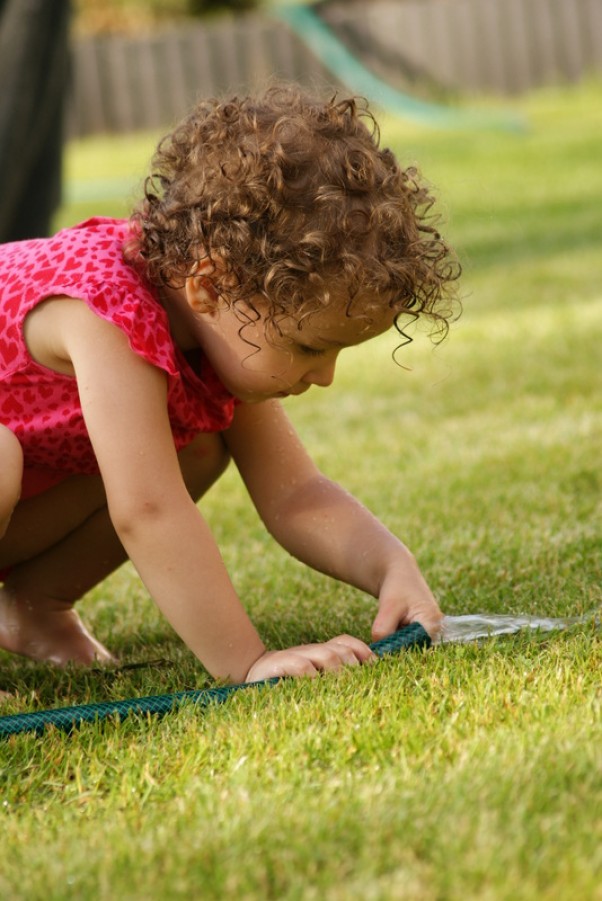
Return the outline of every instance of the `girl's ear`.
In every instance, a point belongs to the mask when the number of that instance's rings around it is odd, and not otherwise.
[[[193,312],[198,313],[210,314],[217,312],[219,304],[220,298],[211,279],[207,276],[195,274],[186,279],[186,299],[189,306]]]
[[[196,263],[191,274],[186,280],[185,286],[187,303],[194,313],[210,314],[217,313],[221,297],[215,287],[212,276],[220,266],[221,261],[206,257]]]

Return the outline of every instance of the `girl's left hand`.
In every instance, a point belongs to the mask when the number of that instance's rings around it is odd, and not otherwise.
[[[419,622],[434,641],[441,632],[443,615],[434,597],[422,575],[412,555],[408,553],[407,558],[399,564],[391,567],[383,580],[379,594],[379,608],[372,627],[372,636],[374,640],[382,639],[400,628],[413,622]]]

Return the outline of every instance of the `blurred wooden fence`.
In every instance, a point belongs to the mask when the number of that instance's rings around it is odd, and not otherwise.
[[[323,19],[359,59],[392,84],[424,94],[430,90],[510,94],[553,82],[580,79],[585,73],[602,70],[602,0],[358,0],[339,0],[319,9]],[[68,129],[70,136],[163,127],[178,119],[197,96],[253,89],[275,75],[307,84],[334,83],[334,79],[286,24],[259,13],[232,18],[191,22],[185,26],[138,38],[119,36],[80,38],[73,42],[72,85],[68,108]]]

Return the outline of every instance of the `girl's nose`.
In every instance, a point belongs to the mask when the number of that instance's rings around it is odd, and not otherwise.
[[[334,379],[336,364],[336,358],[317,366],[313,366],[311,370],[305,375],[302,381],[314,385],[321,387],[327,387],[331,385]]]

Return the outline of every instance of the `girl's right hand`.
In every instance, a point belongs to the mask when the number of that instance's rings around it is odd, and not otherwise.
[[[306,644],[279,651],[266,651],[249,669],[245,681],[252,682],[283,676],[304,676],[315,677],[319,672],[334,671],[346,665],[354,666],[364,663],[374,662],[378,659],[367,644],[352,636],[344,634],[323,643]]]

